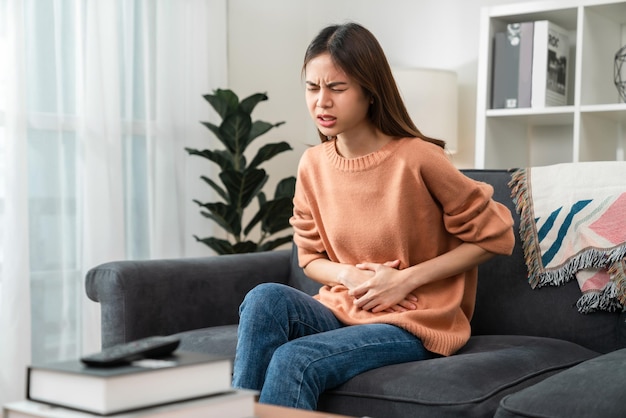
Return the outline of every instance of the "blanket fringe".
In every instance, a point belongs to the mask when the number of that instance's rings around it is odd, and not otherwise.
[[[617,285],[613,282],[609,282],[605,288],[600,291],[592,291],[584,293],[578,301],[577,300],[576,306],[579,312],[587,314],[602,310],[602,311],[615,312],[623,311],[624,307],[617,299]]]
[[[587,268],[607,268],[611,279],[609,283],[601,292],[586,292],[577,303],[578,310],[585,313],[600,310],[617,311],[626,309],[626,244],[614,248],[609,251],[591,248],[568,260],[565,264],[553,269],[545,270],[541,262],[541,251],[537,242],[534,238],[537,234],[532,205],[530,171],[526,168],[513,170],[509,184],[511,191],[511,197],[520,216],[519,232],[522,244],[525,260],[528,270],[528,282],[533,289],[547,285],[559,286],[573,279],[578,271]]]
[[[541,285],[538,276],[542,269],[540,251],[538,246],[532,238],[536,235],[535,224],[533,217],[532,202],[530,198],[530,180],[528,171],[525,167],[514,171],[508,184],[511,189],[511,197],[520,216],[520,221],[519,232],[521,240],[526,264],[528,268],[528,278],[531,289]]]
[[[623,256],[621,259],[611,264],[608,270],[610,277],[610,282],[614,284],[616,289],[616,298],[624,308],[626,305],[626,261]]]
[[[624,274],[624,269],[619,267],[623,262],[624,257],[626,257],[626,244],[614,248],[610,250],[603,250],[591,248],[570,259],[562,265],[542,272],[534,270],[531,274],[538,287],[546,285],[561,285],[574,278],[576,273],[581,270],[588,268],[603,268],[608,270],[612,281],[617,281],[622,284],[616,289],[622,289],[622,297],[626,297],[623,293],[626,288],[626,278]]]

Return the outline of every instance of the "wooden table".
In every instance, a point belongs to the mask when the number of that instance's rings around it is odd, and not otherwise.
[[[255,417],[258,418],[350,418],[344,415],[339,415],[322,412],[311,411],[289,408],[257,403],[255,406]]]

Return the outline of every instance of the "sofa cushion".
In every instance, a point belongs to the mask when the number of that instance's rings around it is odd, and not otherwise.
[[[571,342],[549,338],[518,336],[476,336],[471,338],[467,345],[456,354],[449,357],[395,365],[372,370],[359,375],[337,388],[324,394],[320,399],[319,410],[350,415],[378,417],[395,416],[480,417],[493,416],[501,399],[508,394],[516,392],[561,371],[598,355],[594,352]]]
[[[452,416],[475,417],[492,416],[505,395],[519,391],[561,371],[598,355],[594,352],[570,342],[547,338],[519,336],[474,336],[457,354],[448,357],[384,367],[361,374],[339,387],[321,396],[319,410],[350,415],[365,415],[373,417],[398,416],[432,416],[443,417]],[[237,325],[230,325],[195,330],[176,334],[181,337],[181,350],[203,352],[234,357],[237,338]]]
[[[502,399],[495,418],[534,417],[540,416],[547,418],[584,418],[588,417],[617,418],[626,417],[626,356],[626,348],[584,362],[572,368],[550,377],[539,383]]]

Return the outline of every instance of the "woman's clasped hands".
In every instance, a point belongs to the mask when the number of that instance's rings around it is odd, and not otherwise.
[[[383,263],[374,263],[370,262],[360,263],[355,266],[356,270],[352,269],[352,274],[342,274],[342,284],[348,288],[348,294],[354,298],[354,303],[357,307],[374,313],[385,312],[391,313],[417,309],[417,297],[410,293],[413,289],[407,286],[406,276],[399,268],[400,260],[396,260]]]

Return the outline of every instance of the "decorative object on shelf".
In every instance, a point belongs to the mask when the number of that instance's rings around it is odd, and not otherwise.
[[[223,187],[207,176],[200,176],[224,201],[205,203],[194,200],[200,207],[201,214],[218,224],[228,234],[229,240],[215,237],[200,238],[194,235],[197,241],[204,243],[219,254],[245,253],[271,250],[292,241],[292,233],[269,241],[273,235],[290,227],[289,220],[293,212],[293,198],[295,187],[295,177],[291,176],[281,180],[277,186],[272,200],[268,200],[262,189],[269,177],[265,170],[258,167],[264,162],[281,153],[292,149],[288,143],[284,142],[266,144],[259,149],[256,155],[249,163],[244,155],[247,148],[253,140],[285,122],[273,124],[262,121],[252,121],[251,113],[259,102],[268,100],[266,93],[256,93],[240,101],[234,91],[218,89],[212,94],[203,96],[223,120],[219,126],[208,122],[202,122],[226,148],[225,150],[201,150],[184,148],[189,154],[203,157],[217,164],[221,170],[219,177]],[[243,222],[244,211],[255,198],[258,202],[258,210],[244,228]],[[260,236],[256,242],[249,239],[249,234],[260,224]]]
[[[393,68],[393,74],[410,116],[419,130],[428,136],[446,141],[446,147],[450,153],[457,153],[458,99],[458,91],[457,74],[452,71],[440,69],[414,68]]]
[[[618,91],[620,97],[622,101],[626,103],[626,81],[622,75],[623,70],[626,62],[626,45],[624,45],[616,52],[614,60],[614,83]]]

